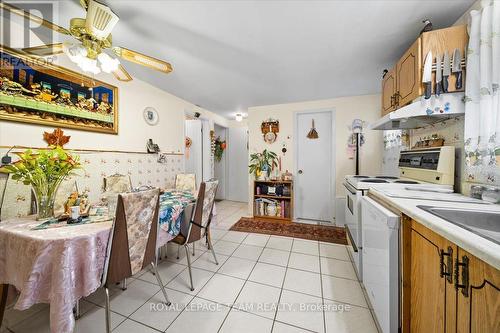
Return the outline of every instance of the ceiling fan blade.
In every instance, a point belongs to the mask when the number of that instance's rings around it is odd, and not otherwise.
[[[12,5],[4,2],[0,2],[0,9],[8,11],[12,13],[23,17],[27,19],[52,30],[66,35],[70,35],[70,32],[66,29],[62,27],[33,14]]]
[[[157,59],[122,47],[113,47],[112,49],[115,54],[120,57],[124,59],[150,68],[165,73],[169,73],[173,70],[171,64],[162,60]]]
[[[56,43],[54,44],[50,44],[37,46],[35,47],[23,48],[22,51],[31,55],[39,56],[41,57],[53,55],[63,53],[63,43]]]
[[[132,78],[128,72],[127,72],[123,66],[124,65],[119,65],[118,69],[115,71],[113,71],[114,76],[120,81],[122,81],[127,82],[132,80]]]

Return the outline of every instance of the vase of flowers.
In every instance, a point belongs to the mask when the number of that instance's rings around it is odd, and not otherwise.
[[[266,149],[261,153],[255,153],[250,155],[249,173],[254,175],[257,180],[259,180],[263,177],[264,178],[268,178],[273,168],[277,167],[277,157],[276,153],[275,153]]]
[[[0,168],[0,172],[11,174],[12,179],[23,182],[23,184],[32,186],[36,199],[38,216],[37,220],[46,220],[54,217],[54,203],[57,190],[62,181],[73,171],[81,167],[78,156],[73,156],[61,146],[49,146],[49,148],[36,151],[29,149],[21,153],[17,153],[19,159],[14,163]]]

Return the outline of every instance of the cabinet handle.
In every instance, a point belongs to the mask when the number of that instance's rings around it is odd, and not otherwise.
[[[462,256],[462,262],[459,262],[459,258],[457,256],[455,263],[455,288],[456,290],[461,289],[462,294],[466,297],[468,297],[469,281],[469,259],[466,255]],[[462,282],[460,284],[459,281],[459,276],[461,275]],[[461,273],[460,275],[460,268],[462,268]]]
[[[401,96],[399,91],[397,91],[394,96],[395,96],[395,106],[399,106],[399,99]]]
[[[390,107],[394,107],[395,105],[395,94],[391,96],[390,99],[391,103],[390,101]]]
[[[442,248],[440,251],[440,276],[441,278],[446,276],[446,280],[451,284],[453,279],[452,277],[453,265],[453,249],[449,245],[447,249],[448,252],[445,252]],[[445,255],[447,258],[446,264],[445,266],[444,259]]]

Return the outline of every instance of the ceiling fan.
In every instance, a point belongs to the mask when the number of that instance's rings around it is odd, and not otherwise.
[[[96,74],[102,71],[113,74],[119,81],[131,81],[132,78],[117,58],[110,56],[105,50],[122,59],[168,74],[173,70],[169,63],[123,47],[113,46],[111,32],[120,19],[109,7],[94,0],[80,0],[80,4],[87,11],[86,18],[71,18],[69,30],[5,2],[0,2],[0,8],[23,17],[59,33],[74,37],[77,41],[73,43],[67,42],[36,46],[22,49],[22,51],[34,56],[46,56],[64,53],[84,71]]]

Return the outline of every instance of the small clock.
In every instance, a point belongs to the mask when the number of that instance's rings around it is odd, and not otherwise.
[[[152,126],[156,125],[159,121],[159,117],[158,113],[156,109],[152,107],[146,107],[143,112],[144,120],[145,118],[146,123]]]

